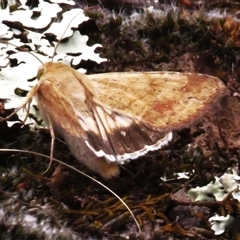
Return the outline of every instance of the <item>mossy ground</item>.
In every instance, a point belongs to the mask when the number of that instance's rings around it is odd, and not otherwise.
[[[84,8],[90,19],[79,27],[80,32],[89,36],[89,43],[100,42],[103,47],[98,49],[99,53],[110,61],[99,64],[88,61],[82,62],[80,67],[86,68],[89,73],[116,71],[133,71],[162,70],[200,72],[216,76],[222,79],[229,89],[231,97],[224,99],[219,105],[215,115],[211,115],[192,128],[175,133],[174,140],[164,149],[148,155],[124,165],[119,177],[109,181],[105,181],[75,161],[64,144],[56,141],[54,157],[73,165],[104,183],[121,197],[132,210],[140,224],[143,232],[139,235],[132,219],[118,200],[100,186],[73,171],[54,163],[47,174],[41,175],[48,165],[48,160],[28,154],[1,152],[0,157],[1,161],[0,216],[0,239],[104,239],[160,239],[239,239],[240,204],[230,196],[221,202],[190,202],[185,193],[189,188],[208,184],[216,176],[220,176],[230,167],[238,168],[239,160],[239,99],[238,94],[240,87],[239,81],[240,39],[240,24],[237,20],[237,13],[240,9],[240,5],[233,1],[212,2],[200,6],[198,1],[191,1],[195,3],[190,10],[183,5],[176,7],[161,4],[157,7],[164,12],[138,9],[133,18],[131,10],[126,11],[122,9],[117,13],[105,8]],[[1,148],[11,148],[24,149],[49,155],[50,147],[50,133],[41,130],[31,131],[29,127],[18,124],[11,129],[1,122],[1,131],[8,138],[0,138]],[[235,221],[221,236],[215,236],[207,219],[216,213],[233,215]],[[191,176],[187,179],[176,179],[175,172],[189,172]],[[165,177],[172,180],[165,182],[160,178]],[[35,216],[34,222],[29,216]],[[48,236],[44,230],[48,228]]]

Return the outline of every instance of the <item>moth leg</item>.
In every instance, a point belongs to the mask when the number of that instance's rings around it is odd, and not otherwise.
[[[23,122],[24,124],[26,122],[28,115],[29,117],[30,108],[32,100],[33,99],[30,99],[23,108],[26,110],[26,114],[24,119]]]
[[[2,121],[6,121],[8,120],[20,110],[21,110],[23,107],[24,109],[29,102],[29,106],[28,110],[30,108],[30,104],[32,100],[33,96],[34,96],[38,89],[38,84],[33,87],[32,88],[28,93],[25,99],[22,104],[11,113],[11,114],[4,118],[0,118],[0,122]],[[24,122],[25,122],[28,115],[27,114],[24,120]]]
[[[53,126],[50,119],[48,118],[49,127],[51,136],[51,142],[50,157],[50,161],[47,168],[42,174],[44,174],[49,171],[50,168],[53,161],[53,155],[54,147],[55,139],[55,135],[54,131]]]

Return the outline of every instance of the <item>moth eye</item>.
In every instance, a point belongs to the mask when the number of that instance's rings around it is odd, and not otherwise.
[[[37,74],[37,79],[39,80],[43,74],[44,70],[43,67],[39,67]]]

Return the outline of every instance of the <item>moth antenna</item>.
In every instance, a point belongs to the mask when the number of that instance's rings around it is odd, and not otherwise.
[[[81,12],[79,12],[69,23],[63,33],[56,45],[54,49],[54,51],[51,59],[53,63],[53,59],[56,53],[56,50],[60,43],[60,42],[64,36],[66,32],[70,25],[73,21]]]
[[[55,135],[54,131],[50,118],[48,117],[49,128],[50,130],[51,137],[51,141],[50,156],[50,161],[47,168],[42,174],[43,175],[48,172],[52,164],[53,160],[54,142],[55,144]]]
[[[40,57],[39,59],[36,55],[29,51],[24,51],[23,49],[21,50],[22,49],[14,44],[8,42],[4,40],[0,39],[0,43],[6,44],[7,45],[11,45],[15,47],[16,47],[17,50],[23,52],[27,52],[35,58],[43,65],[44,65],[42,61],[41,62]]]
[[[139,233],[141,233],[141,229],[139,224],[132,211],[131,210],[123,200],[113,191],[105,185],[99,181],[95,179],[87,174],[66,163],[62,162],[62,161],[55,158],[52,158],[52,160],[69,168],[79,173],[93,181],[98,184],[104,188],[116,197],[125,207],[129,212],[133,219],[138,229]],[[26,153],[35,155],[40,156],[46,158],[50,158],[50,157],[44,154],[39,153],[31,151],[26,150],[10,149],[0,149],[0,152],[15,152]]]
[[[31,52],[28,53],[30,54],[38,60],[42,65],[43,67],[44,63],[39,59],[41,58],[39,58],[34,54]]]
[[[64,141],[57,137],[54,138],[63,144],[67,145]]]

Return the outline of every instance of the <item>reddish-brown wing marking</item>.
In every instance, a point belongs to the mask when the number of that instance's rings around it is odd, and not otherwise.
[[[207,109],[223,95],[227,93],[226,87],[218,78],[207,75],[192,73],[166,72],[127,72],[123,73],[106,73],[87,76],[90,78],[93,88],[97,89],[93,100],[100,105],[108,107],[141,122],[141,121],[155,129],[166,132],[172,130],[186,127],[197,120],[201,115],[205,113]]]
[[[89,167],[106,177],[111,177],[118,173],[117,163],[136,158],[151,150],[159,149],[170,141],[172,137],[172,130],[183,128],[197,121],[201,116],[205,114],[209,107],[223,95],[227,93],[225,86],[219,79],[207,75],[164,72],[128,73],[109,73],[86,76],[61,63],[46,63],[40,78],[37,94],[39,106],[45,116],[52,124],[55,130],[63,136],[74,156]]]

